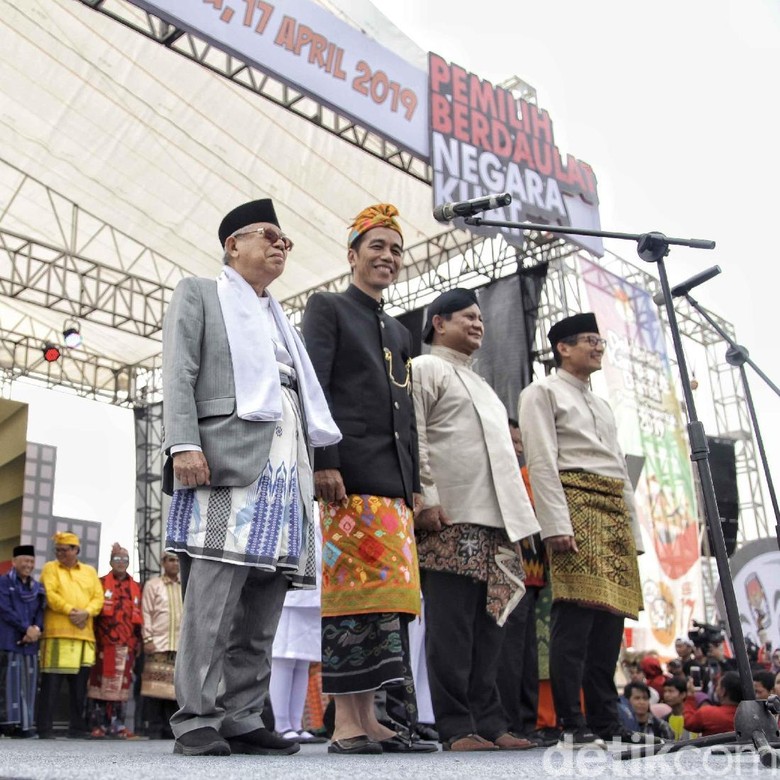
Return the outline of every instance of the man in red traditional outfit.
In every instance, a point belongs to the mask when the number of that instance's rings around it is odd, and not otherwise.
[[[127,572],[129,564],[129,552],[114,542],[111,553],[111,571],[100,579],[104,589],[104,603],[101,613],[95,620],[95,633],[97,648],[97,661],[91,672],[88,689],[88,708],[93,739],[111,736],[125,739],[133,735],[125,726],[125,710],[131,688],[133,664],[139,650],[141,626],[143,621],[141,607],[142,589]]]

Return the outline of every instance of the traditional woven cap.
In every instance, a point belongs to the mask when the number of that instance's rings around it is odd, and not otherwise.
[[[12,557],[21,556],[30,556],[35,557],[35,549],[33,545],[20,545],[13,548],[13,552]]]
[[[224,247],[227,238],[235,232],[248,225],[263,222],[273,224],[280,227],[271,198],[265,198],[245,203],[235,208],[224,217],[219,227],[218,233],[221,247]]]
[[[548,332],[548,338],[553,349],[555,349],[556,344],[566,338],[584,333],[600,333],[594,313],[588,312],[574,315],[561,320],[553,325]]]
[[[395,218],[399,213],[397,208],[391,204],[375,204],[364,209],[356,216],[351,226],[347,246],[351,247],[354,241],[369,230],[378,227],[386,227],[396,231],[399,235],[403,236],[399,223]]]
[[[66,545],[80,546],[80,541],[78,536],[70,532],[56,532],[52,538],[55,544]]]
[[[431,343],[433,336],[433,316],[451,314],[468,308],[473,305],[478,304],[476,293],[472,290],[463,288],[455,288],[441,294],[428,306],[426,322],[422,332],[422,338],[425,343]]]

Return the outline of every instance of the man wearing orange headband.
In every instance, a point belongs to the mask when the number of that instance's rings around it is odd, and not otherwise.
[[[373,706],[374,690],[403,684],[410,693],[404,704],[413,724],[415,706],[409,662],[407,622],[420,612],[420,585],[413,525],[413,508],[420,492],[416,430],[411,392],[410,362],[412,355],[412,336],[401,324],[384,312],[382,294],[397,278],[402,265],[403,240],[394,205],[380,204],[366,208],[356,217],[350,229],[347,257],[353,273],[352,283],[343,294],[317,293],[309,299],[303,321],[304,337],[333,416],[344,437],[339,444],[314,450],[315,489],[320,500],[323,535],[322,620],[323,634],[323,690],[336,696],[335,730],[329,752],[340,754],[374,754],[437,749],[401,738],[377,721]],[[362,663],[343,648],[360,645]]]

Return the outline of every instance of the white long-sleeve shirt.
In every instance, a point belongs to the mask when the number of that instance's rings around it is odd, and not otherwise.
[[[471,369],[471,359],[465,354],[437,345],[432,348],[431,354],[414,358],[412,362],[414,398],[417,424],[421,483],[426,507],[441,505],[452,521],[505,529],[510,540],[515,541],[538,532],[539,527],[522,481],[510,435],[505,407],[488,383]]]

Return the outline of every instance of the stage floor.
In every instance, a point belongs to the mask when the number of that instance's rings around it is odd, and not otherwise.
[[[173,742],[140,740],[127,742],[59,739],[48,741],[0,739],[0,780],[116,780],[123,777],[132,780],[244,780],[254,777],[295,779],[342,780],[346,777],[375,778],[422,778],[432,780],[535,777],[649,777],[674,780],[684,777],[776,777],[776,772],[761,767],[755,754],[730,755],[715,754],[708,750],[690,750],[627,762],[616,760],[610,752],[593,750],[565,753],[554,748],[512,753],[440,753],[422,755],[344,756],[328,755],[326,745],[304,745],[298,754],[287,757],[255,757],[243,756],[195,758],[172,755]]]

